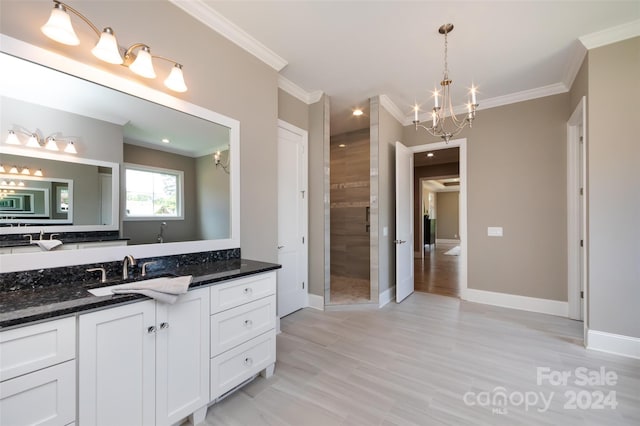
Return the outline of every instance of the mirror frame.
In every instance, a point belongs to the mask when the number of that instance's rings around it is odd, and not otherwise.
[[[7,272],[122,260],[125,255],[132,255],[137,258],[141,258],[240,248],[240,125],[239,121],[143,85],[125,78],[8,36],[0,33],[0,55],[5,54],[43,66],[141,98],[224,126],[230,129],[230,190],[230,237],[225,239],[138,245],[130,246],[95,248],[88,250],[70,250],[0,255],[0,272]]]

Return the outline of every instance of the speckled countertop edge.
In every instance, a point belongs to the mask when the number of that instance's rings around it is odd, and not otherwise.
[[[3,308],[0,314],[0,330],[4,330],[43,321],[65,317],[122,304],[149,299],[145,296],[124,294],[98,297],[89,293],[87,289],[116,284],[118,282],[109,282],[104,284],[88,286],[82,283],[72,283],[56,285],[45,289],[21,290],[6,292],[0,292],[0,296],[5,300],[0,304]],[[193,275],[193,280],[190,289],[218,284],[225,281],[279,269],[281,265],[242,259],[237,262],[222,261],[196,265],[184,266],[174,270],[168,270],[156,276],[169,274],[182,275]]]

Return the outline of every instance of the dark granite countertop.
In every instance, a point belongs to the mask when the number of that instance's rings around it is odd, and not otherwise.
[[[0,330],[25,325],[29,323],[61,317],[74,315],[79,313],[115,305],[147,299],[145,295],[125,294],[96,297],[86,290],[98,287],[107,286],[130,281],[111,281],[103,284],[96,283],[90,284],[79,282],[64,282],[47,286],[43,288],[23,289],[0,292]],[[161,271],[146,278],[152,278],[169,274],[180,275],[193,275],[193,280],[189,288],[196,288],[209,285],[214,285],[223,281],[278,269],[281,265],[244,259],[232,259],[206,263],[187,265],[171,270]]]

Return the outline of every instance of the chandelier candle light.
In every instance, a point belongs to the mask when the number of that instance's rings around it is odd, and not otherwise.
[[[442,87],[441,91],[435,90],[433,94],[434,98],[434,106],[431,113],[432,123],[431,128],[420,123],[418,115],[419,111],[419,107],[416,103],[414,107],[414,118],[413,122],[417,130],[420,127],[428,131],[431,135],[440,137],[447,143],[454,136],[460,133],[468,124],[471,129],[478,105],[476,97],[476,88],[472,85],[470,92],[470,100],[467,104],[467,111],[466,116],[462,119],[458,118],[454,112],[451,97],[450,88],[453,81],[449,78],[448,61],[448,35],[454,28],[453,24],[450,23],[442,25],[439,29],[439,33],[444,35],[444,68],[442,81],[439,83]],[[439,97],[442,96],[442,105],[441,107]]]

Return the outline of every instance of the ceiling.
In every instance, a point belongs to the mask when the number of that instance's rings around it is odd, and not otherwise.
[[[456,26],[449,36],[449,69],[453,84],[453,104],[461,106],[467,102],[467,92],[472,83],[478,87],[480,109],[567,91],[584,56],[585,48],[603,44],[601,31],[620,26],[617,32],[627,38],[631,35],[640,35],[640,0],[628,1],[477,1],[362,1],[228,1],[206,0],[192,1],[170,0],[205,22],[208,16],[215,16],[249,40],[270,58],[274,58],[281,75],[308,93],[324,91],[331,99],[331,133],[336,134],[361,127],[367,120],[354,120],[350,112],[357,107],[366,107],[371,96],[383,95],[384,105],[406,124],[410,123],[412,107],[417,101],[425,118],[432,105],[431,92],[442,77],[444,37],[437,32],[440,25],[450,22]]]
[[[414,167],[430,166],[438,164],[455,163],[459,163],[459,147],[450,148],[433,151],[428,151],[424,152],[414,153]],[[429,154],[434,154],[430,157]]]

